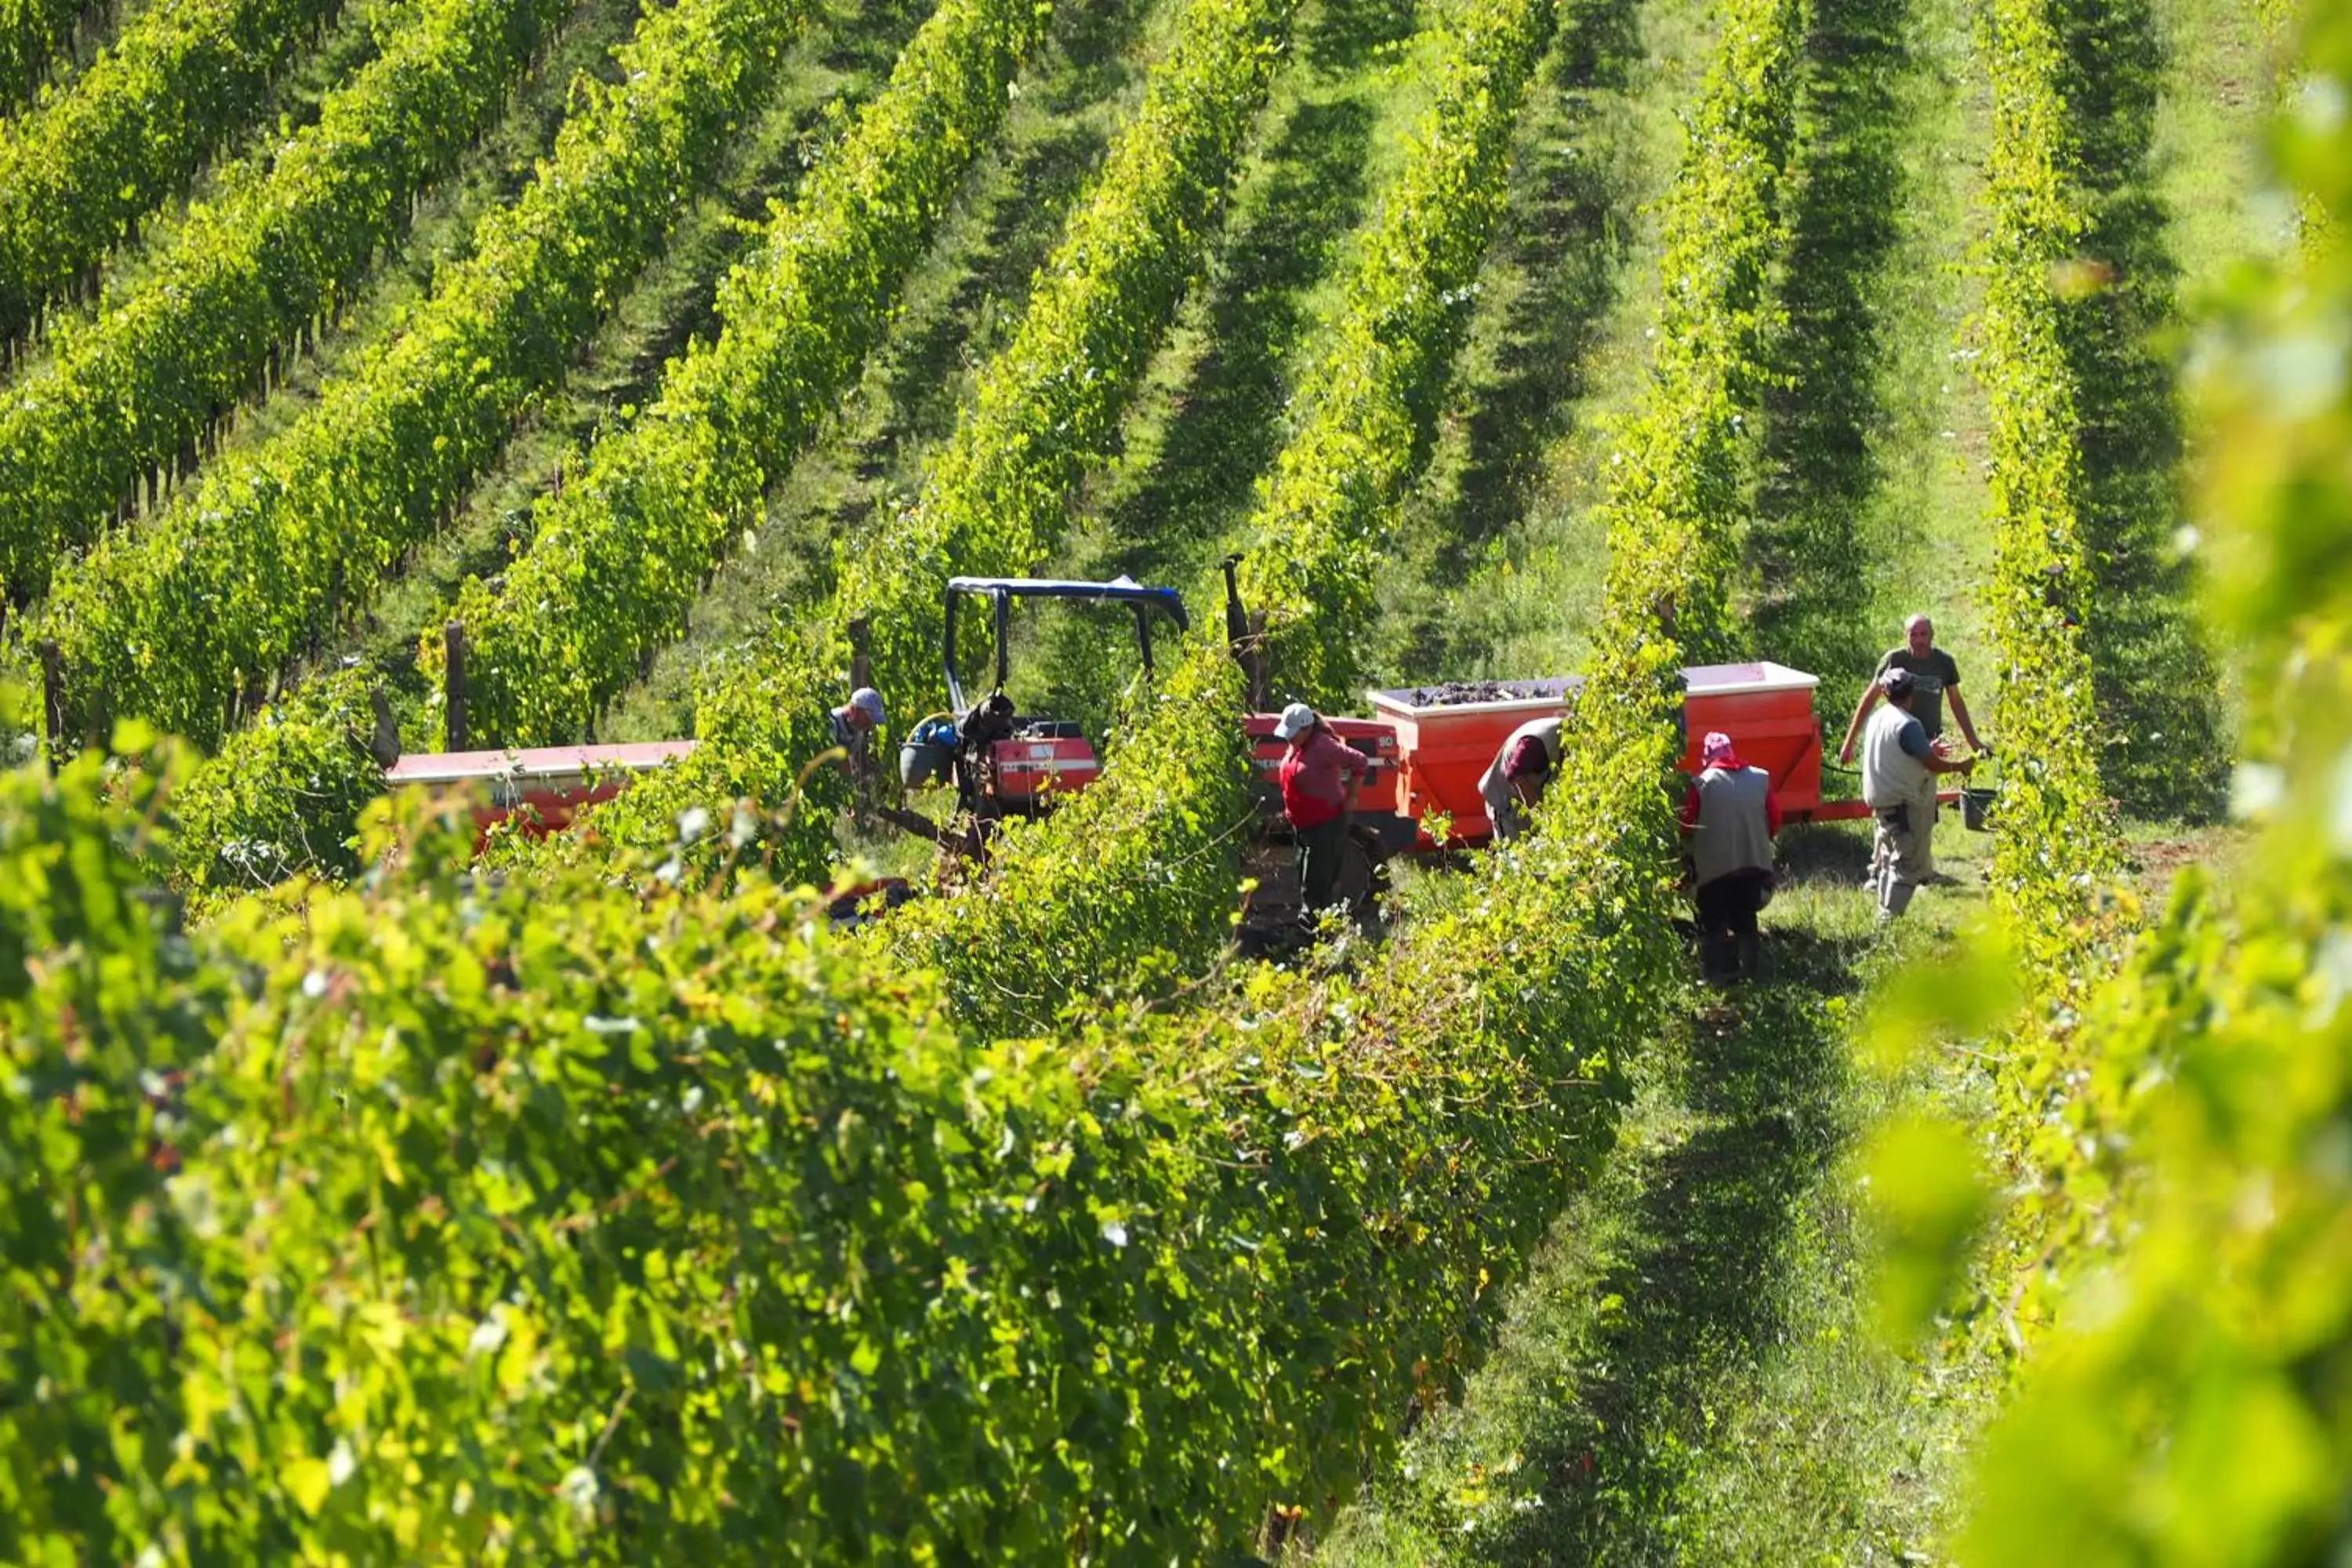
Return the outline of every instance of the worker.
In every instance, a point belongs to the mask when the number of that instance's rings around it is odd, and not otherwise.
[[[1562,718],[1557,716],[1528,721],[1512,731],[1480,779],[1478,787],[1496,839],[1510,839],[1525,830],[1525,813],[1538,804],[1560,762]]]
[[[860,687],[854,691],[847,702],[829,710],[832,742],[845,752],[840,766],[854,771],[865,752],[868,736],[886,723],[884,702],[878,691],[870,687]]]
[[[1906,621],[1906,643],[1885,654],[1858,701],[1840,751],[1840,763],[1852,765],[1857,737],[1872,708],[1881,700],[1884,677],[1894,668],[1909,671],[1916,682],[1915,714],[1931,742],[1944,733],[1943,704],[1948,696],[1953,717],[1973,752],[1990,754],[1990,749],[1979,738],[1959,688],[1959,672],[1950,653],[1935,646],[1933,620],[1926,614],[1915,614]],[[1927,855],[1922,880],[1931,882],[1942,880],[1936,871],[1931,852]],[[1931,819],[1937,808],[1929,807]]]
[[[1943,708],[1948,696],[1953,717],[1973,752],[1990,754],[1990,748],[1979,740],[1959,688],[1960,675],[1950,653],[1935,646],[1933,623],[1928,616],[1917,613],[1906,621],[1906,643],[1884,655],[1858,702],[1840,750],[1841,762],[1851,765],[1858,735],[1867,716],[1884,695],[1883,679],[1891,669],[1903,669],[1913,675],[1916,695],[1915,714],[1930,741],[1944,733]]]
[[[1710,731],[1702,740],[1702,771],[1689,782],[1681,818],[1689,848],[1700,931],[1703,976],[1709,985],[1722,985],[1736,978],[1755,979],[1761,972],[1761,942],[1758,917],[1776,884],[1773,840],[1780,827],[1780,815],[1768,773],[1739,759],[1727,734]]]
[[[1936,777],[1941,774],[1968,773],[1974,759],[1956,761],[1949,756],[1949,742],[1940,736],[1931,738],[1913,709],[1920,700],[1916,676],[1897,667],[1880,679],[1885,706],[1871,715],[1862,741],[1862,779],[1864,797],[1875,817],[1871,873],[1881,924],[1903,913],[1916,886],[1927,879],[1935,816]]]
[[[1357,790],[1369,767],[1367,758],[1339,739],[1312,707],[1295,701],[1282,710],[1274,731],[1287,746],[1277,774],[1283,803],[1297,845],[1304,910],[1308,919],[1334,901],[1349,816],[1354,808]]]

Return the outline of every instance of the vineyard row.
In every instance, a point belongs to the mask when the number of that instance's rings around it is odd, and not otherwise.
[[[2339,1537],[2346,1458],[2343,1394],[2352,1279],[2343,1223],[2352,1194],[2343,1148],[2352,1016],[2342,1005],[2342,956],[2352,935],[2352,843],[2341,829],[2352,647],[2352,491],[2343,462],[2352,406],[2340,375],[2315,384],[2292,366],[2346,363],[2352,311],[2352,121],[2289,110],[2270,142],[2282,184],[2305,202],[2302,250],[2252,269],[2208,336],[2203,388],[2212,459],[2205,478],[2218,617],[2234,635],[2248,705],[2241,802],[2262,829],[2220,885],[2203,866],[2182,868],[2168,912],[2143,932],[2127,963],[2090,962],[2091,980],[2061,994],[2079,1015],[2072,1030],[2025,1033],[2015,1078],[2043,1091],[2008,1108],[2011,1139],[2032,1110],[2049,1115],[2053,1137],[2028,1146],[2021,1162],[2042,1179],[2029,1243],[2056,1243],[2058,1277],[2024,1276],[2033,1346],[2014,1400],[1986,1442],[1962,1551],[1974,1563],[2023,1562],[2049,1552],[2160,1564],[2294,1562]],[[2352,36],[2340,15],[2315,9],[2293,79],[2304,101],[2352,82]],[[2052,59],[2030,17],[1993,36]],[[2076,921],[2083,889],[2057,889],[2038,906]],[[2052,953],[2081,948],[2062,926]]]
[[[142,478],[152,504],[164,478],[183,475],[238,403],[256,390],[294,340],[318,323],[396,237],[416,198],[490,124],[543,37],[571,8],[572,0],[429,0],[283,149],[224,174],[218,195],[192,209],[134,290],[105,304],[91,322],[63,321],[50,335],[49,353],[10,388],[0,409],[0,590],[18,607],[43,594],[60,551],[85,545],[120,515],[131,512]]]
[[[697,709],[698,750],[679,765],[642,782],[599,816],[608,844],[665,846],[675,837],[677,813],[698,802],[749,795],[781,803],[808,761],[832,745],[824,703],[805,697],[839,685],[852,622],[870,626],[873,682],[903,706],[934,684],[944,582],[954,573],[1022,573],[1054,552],[1066,525],[1068,498],[1086,466],[1102,457],[1121,413],[1192,279],[1277,60],[1293,0],[1188,0],[1181,37],[1155,71],[1140,107],[1071,219],[1010,342],[992,359],[917,502],[845,548],[837,593],[761,646],[716,666]],[[777,823],[762,849],[782,876],[823,881],[828,875],[832,832],[825,810],[810,809]],[[836,780],[820,773],[813,782],[820,801],[838,800]]]
[[[1986,604],[2001,679],[1993,721],[2003,750],[1990,882],[2017,950],[2026,1002],[1996,1069],[1995,1136],[2015,1194],[2003,1217],[1990,1268],[1994,1290],[2006,1293],[1998,1326],[2013,1342],[2032,1337],[2048,1320],[2068,1250],[2101,1224],[2096,1205],[2074,1178],[2106,1108],[2100,1100],[2106,1079],[2091,1059],[2103,1043],[2079,1022],[2086,993],[2114,971],[2136,919],[2118,893],[2116,822],[2099,773],[2094,681],[2082,621],[2096,612],[2082,508],[2082,422],[2062,332],[2085,225],[2060,26],[2067,9],[2085,0],[1996,0],[1981,24],[1979,52],[1991,83],[1993,110],[1979,370],[1991,422],[1990,475],[1994,555]]]
[[[110,248],[134,232],[141,218],[183,185],[222,142],[261,111],[276,72],[300,48],[314,42],[341,9],[341,0],[152,0],[91,66],[59,93],[0,125],[0,344],[19,345],[58,300],[93,294],[100,263]]]
[[[109,536],[56,576],[47,605],[21,637],[53,640],[59,651],[68,733],[103,740],[109,714],[134,714],[210,746],[299,653],[370,600],[387,571],[446,520],[506,443],[532,396],[557,381],[618,289],[657,252],[687,198],[709,176],[730,133],[760,100],[785,44],[814,9],[806,0],[684,0],[648,15],[621,53],[623,79],[588,84],[538,175],[514,205],[484,219],[469,258],[445,271],[432,295],[284,434],[210,470],[147,527]]]

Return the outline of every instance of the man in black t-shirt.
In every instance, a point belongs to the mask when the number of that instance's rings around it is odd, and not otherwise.
[[[1948,697],[1952,715],[1972,751],[1983,754],[1990,752],[1975,732],[1971,717],[1959,690],[1959,672],[1950,654],[1934,646],[1932,620],[1925,615],[1915,615],[1906,623],[1906,643],[1884,656],[1857,704],[1840,749],[1840,763],[1852,763],[1857,737],[1868,715],[1883,695],[1882,680],[1889,670],[1900,668],[1913,675],[1915,695],[1912,710],[1931,740],[1943,733],[1943,707]]]
[[[1911,616],[1906,624],[1906,643],[1885,655],[1855,708],[1838,755],[1842,763],[1852,764],[1857,738],[1868,716],[1885,692],[1882,682],[1890,670],[1902,669],[1913,676],[1910,711],[1932,743],[1943,733],[1943,706],[1948,699],[1953,717],[1973,752],[1989,755],[1991,749],[1979,740],[1959,688],[1959,672],[1951,655],[1935,647],[1931,618],[1923,614]],[[1928,837],[1921,834],[1921,857],[1926,880],[1948,880],[1935,870]],[[1936,808],[1929,805],[1927,827],[1931,833]]]

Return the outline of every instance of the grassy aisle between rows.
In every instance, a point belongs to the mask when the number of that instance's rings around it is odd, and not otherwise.
[[[1767,915],[1776,980],[1702,1009],[1647,1065],[1609,1177],[1559,1227],[1528,1283],[1511,1297],[1500,1349],[1456,1406],[1428,1423],[1397,1485],[1380,1488],[1338,1531],[1324,1555],[1335,1563],[1625,1561],[1774,1562],[1902,1552],[1939,1533],[1979,1385],[1961,1378],[1946,1397],[1909,1398],[1921,1368],[1877,1344],[1868,1324],[1865,1236],[1849,1161],[1874,1127],[1925,1102],[1961,1110],[1970,1090],[1965,1058],[1942,1057],[1906,1078],[1880,1078],[1855,1064],[1860,998],[1875,977],[1906,970],[1949,942],[1981,897],[1980,847],[1947,821],[1938,856],[1958,884],[1924,893],[1892,942],[1876,939],[1862,879],[1868,839],[1858,827],[1795,829],[1783,847],[1790,881]],[[1969,14],[1955,1],[1826,0],[1817,10],[1804,142],[1780,302],[1787,314],[1761,444],[1748,603],[1759,653],[1816,669],[1832,726],[1904,610],[1933,609],[1946,642],[1989,689],[1968,584],[1982,575],[1979,403],[1956,354],[1969,301],[1962,272],[1983,107],[1966,86]],[[1544,647],[1543,597],[1574,635],[1577,545],[1573,526],[1540,507],[1516,531],[1538,542],[1504,609],[1498,648]]]
[[[1648,378],[1660,299],[1658,225],[1651,205],[1672,180],[1684,142],[1680,116],[1689,111],[1714,37],[1706,0],[1650,0],[1637,5],[1601,4],[1570,16],[1530,99],[1504,232],[1489,256],[1427,475],[1407,501],[1392,554],[1400,567],[1383,574],[1374,668],[1382,679],[1544,676],[1574,668],[1600,602],[1604,557],[1592,507],[1602,489],[1612,423],[1633,408]]]
[[[1795,830],[1785,848],[1791,879],[1766,915],[1773,980],[1706,1006],[1646,1060],[1609,1171],[1561,1222],[1511,1301],[1500,1346],[1455,1408],[1430,1422],[1408,1451],[1402,1479],[1343,1521],[1319,1560],[1350,1568],[1424,1563],[1773,1563],[1893,1558],[1935,1533],[1965,1413],[1908,1402],[1912,1368],[1870,1337],[1866,1245],[1843,1162],[1864,1131],[1922,1093],[1921,1082],[1878,1079],[1852,1059],[1848,1033],[1865,979],[1910,964],[1950,938],[1979,900],[1973,885],[1957,896],[1923,895],[1897,942],[1879,944],[1859,879],[1867,839],[1854,827]],[[1947,858],[1971,868],[1971,847],[1946,840]]]
[[[1251,510],[1258,484],[1287,436],[1286,412],[1296,379],[1336,307],[1345,258],[1371,197],[1391,176],[1426,96],[1409,76],[1418,7],[1410,0],[1349,5],[1326,0],[1301,12],[1299,63],[1276,80],[1255,153],[1237,182],[1223,240],[1155,361],[1121,429],[1121,454],[1093,479],[1078,503],[1084,516],[1055,569],[1105,579],[1122,574],[1196,592]],[[1089,668],[1066,646],[1050,657],[1056,701],[1098,711],[1127,669]]]
[[[1403,507],[1383,591],[1371,668],[1383,686],[1472,676],[1554,674],[1557,668],[1487,668],[1497,618],[1486,593],[1462,588],[1476,572],[1509,559],[1507,531],[1541,498],[1557,501],[1603,409],[1624,406],[1649,358],[1639,335],[1654,304],[1658,235],[1647,205],[1666,184],[1680,144],[1675,112],[1688,101],[1706,36],[1705,7],[1665,1],[1601,0],[1570,8],[1521,121],[1505,225],[1485,264],[1451,395],[1436,419],[1430,470]],[[1598,549],[1568,552],[1593,573],[1586,593],[1551,620],[1581,622],[1598,602]]]

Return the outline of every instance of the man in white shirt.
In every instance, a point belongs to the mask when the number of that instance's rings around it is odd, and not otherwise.
[[[1914,711],[1916,681],[1909,671],[1895,668],[1880,679],[1885,704],[1870,714],[1862,740],[1863,795],[1875,819],[1871,875],[1881,924],[1903,913],[1916,888],[1929,876],[1932,868],[1931,841],[1936,815],[1936,779],[1939,774],[1969,773],[1974,761],[1953,762],[1941,737],[1931,739]]]

